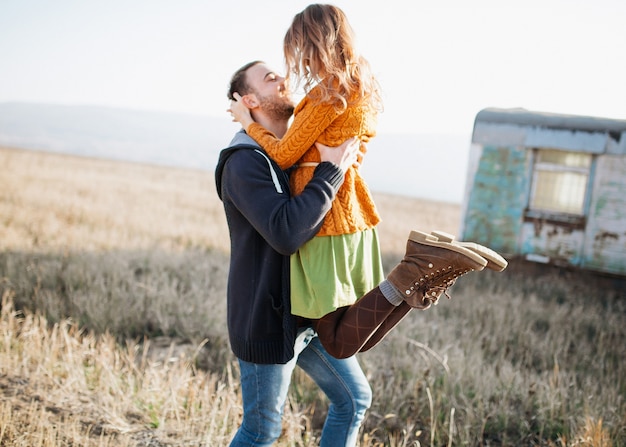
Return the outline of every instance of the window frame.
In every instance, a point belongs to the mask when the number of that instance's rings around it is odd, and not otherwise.
[[[566,223],[577,227],[585,225],[588,210],[591,187],[596,158],[595,154],[578,151],[569,151],[545,147],[533,147],[531,161],[529,169],[531,176],[530,187],[525,215],[526,218],[534,220],[540,219],[546,221],[551,221],[555,223]],[[580,212],[568,212],[555,209],[552,210],[543,208],[533,207],[533,203],[536,197],[538,183],[538,172],[554,172],[584,174],[586,178],[582,200],[582,204]],[[573,153],[588,156],[589,162],[587,167],[567,166],[563,164],[544,162],[539,161],[540,151],[557,151],[567,153]]]

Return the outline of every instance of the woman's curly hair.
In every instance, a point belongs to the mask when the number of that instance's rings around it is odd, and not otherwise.
[[[369,62],[355,50],[355,36],[344,12],[334,5],[312,4],[296,15],[284,38],[284,53],[288,79],[294,75],[296,79],[295,86],[302,83],[306,94],[310,94],[314,87],[318,86],[314,100],[334,103],[340,110],[354,104],[369,103],[376,110],[382,110],[382,102],[379,84],[371,72]]]

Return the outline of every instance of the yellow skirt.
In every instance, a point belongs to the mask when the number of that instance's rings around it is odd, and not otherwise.
[[[352,234],[333,236],[323,236],[315,237],[298,250],[291,258],[291,298],[292,314],[306,318],[317,319],[341,307],[352,304],[379,284],[384,278],[377,230],[374,228]]]

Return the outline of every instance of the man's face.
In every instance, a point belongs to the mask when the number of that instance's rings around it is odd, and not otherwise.
[[[286,120],[290,118],[293,113],[294,105],[290,92],[285,83],[285,78],[279,75],[264,64],[257,64],[249,69],[247,73],[247,81],[257,99],[262,110],[274,119],[281,120]]]

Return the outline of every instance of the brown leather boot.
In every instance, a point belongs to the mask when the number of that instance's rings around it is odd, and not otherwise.
[[[407,242],[406,252],[402,261],[388,275],[387,280],[404,295],[404,299],[411,307],[423,309],[435,304],[440,296],[451,286],[458,277],[470,272],[483,270],[488,261],[473,251],[461,246],[447,242],[439,241],[436,236],[417,231],[412,231]]]

